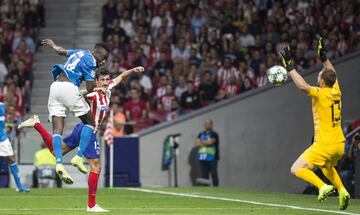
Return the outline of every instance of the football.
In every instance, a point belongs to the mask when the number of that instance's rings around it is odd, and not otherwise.
[[[286,82],[288,76],[287,73],[286,69],[284,67],[277,65],[276,65],[272,67],[267,71],[267,78],[270,84],[277,86],[281,85]]]

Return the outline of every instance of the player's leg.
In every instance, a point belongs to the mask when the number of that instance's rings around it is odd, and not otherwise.
[[[62,163],[62,157],[63,153],[62,151],[63,145],[62,136],[64,125],[64,119],[66,118],[62,117],[52,116],[53,128],[54,133],[53,138],[53,145],[54,153],[56,160],[56,171],[59,176],[63,182],[67,184],[71,184],[73,183],[73,179],[72,178],[68,173]]]
[[[81,131],[80,136],[80,141],[78,150],[76,156],[75,156],[71,159],[71,163],[81,171],[86,173],[87,171],[86,167],[84,166],[82,157],[89,144],[90,139],[93,133],[95,123],[88,104],[82,96],[79,96],[76,101],[73,105],[71,109],[75,116],[79,117],[84,125]],[[78,95],[82,95],[79,92]]]
[[[331,182],[337,189],[339,194],[339,206],[341,210],[345,210],[348,206],[350,198],[350,196],[346,189],[345,188],[335,168],[333,167],[323,167],[325,168],[321,168],[321,169],[324,174]]]
[[[88,177],[88,200],[87,211],[90,212],[106,212],[108,211],[96,204],[96,194],[97,192],[99,175],[101,170],[100,159],[100,147],[95,134],[93,134],[91,138],[90,143],[88,147],[84,153],[84,155],[87,159],[88,163],[90,167],[90,173]]]
[[[33,116],[19,124],[18,129],[27,128],[33,128],[39,133],[42,138],[43,141],[50,151],[52,154],[53,152],[53,138],[51,134],[44,128],[39,119],[37,115],[33,115]]]
[[[54,154],[53,145],[53,138],[49,131],[46,130],[46,129],[41,123],[37,115],[33,115],[32,117],[19,124],[18,129],[27,128],[33,128],[39,133],[42,138],[43,141],[48,148],[51,153]],[[64,155],[68,153],[68,152],[72,150],[72,148],[69,148],[63,141],[62,144],[62,154]]]
[[[22,192],[29,192],[29,190],[22,185],[20,180],[19,171],[17,165],[15,161],[14,152],[11,144],[8,138],[6,138],[6,139],[0,142],[0,156],[5,157],[5,158],[8,163],[10,167],[11,173],[13,176],[18,190]]]
[[[320,201],[324,201],[327,197],[329,195],[333,192],[334,188],[333,186],[325,184],[311,169],[314,166],[310,166],[306,160],[301,156],[293,163],[293,164],[291,168],[291,173],[297,177],[317,187],[319,190],[318,200]]]
[[[72,96],[77,94],[77,91],[73,92],[67,88],[68,84],[67,82],[58,82],[56,81],[51,84],[48,102],[49,119],[52,121],[53,129],[53,147],[54,153],[56,160],[56,171],[59,176],[64,182],[68,184],[72,184],[73,180],[64,167],[62,163],[62,137],[64,125],[64,120],[66,116],[67,107],[71,107],[66,102],[74,102],[72,101],[68,101],[68,96]],[[65,94],[63,89],[67,89],[67,91]]]
[[[17,163],[16,164],[14,155],[10,155],[12,156],[6,156],[5,158],[7,161],[10,167],[10,171],[13,176],[16,186],[19,192],[29,192],[30,190],[24,186],[21,182],[18,168]]]
[[[82,155],[83,156],[85,151],[88,147],[94,130],[94,120],[91,114],[91,112],[88,112],[84,115],[79,116],[84,125],[81,131],[80,136],[80,141],[78,150],[76,156],[75,156],[71,159],[71,163],[76,167],[82,172],[87,173],[87,170],[83,163]]]
[[[56,163],[58,164],[62,164],[62,137],[64,125],[64,121],[65,117],[52,116],[53,134],[53,146],[54,154],[56,159]]]

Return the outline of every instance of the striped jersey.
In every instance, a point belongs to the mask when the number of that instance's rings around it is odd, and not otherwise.
[[[96,132],[99,128],[107,113],[109,109],[109,108],[111,93],[112,88],[117,84],[114,80],[111,80],[107,89],[106,92],[98,91],[93,92],[86,95],[86,99],[87,99],[90,105],[90,111],[91,111],[95,121],[95,127],[94,132]]]

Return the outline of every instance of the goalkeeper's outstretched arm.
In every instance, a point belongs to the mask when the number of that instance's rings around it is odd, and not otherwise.
[[[335,72],[336,73],[335,69],[329,59],[328,59],[326,55],[326,51],[324,46],[324,42],[322,37],[320,37],[318,42],[317,53],[322,62],[323,65],[325,69],[331,70]]]
[[[298,89],[299,89],[305,93],[308,94],[310,93],[310,86],[296,70],[293,62],[291,56],[290,51],[290,47],[288,46],[284,48],[282,52],[280,52],[282,65],[285,67]]]

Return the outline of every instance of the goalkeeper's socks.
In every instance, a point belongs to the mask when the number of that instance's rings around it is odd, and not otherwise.
[[[91,208],[95,206],[96,202],[96,195],[98,184],[99,174],[92,172],[90,172],[88,179],[88,207]]]
[[[41,136],[43,141],[46,145],[50,151],[51,152],[55,151],[53,149],[53,138],[51,134],[43,127],[41,123],[35,123],[34,127],[36,130]]]
[[[56,163],[58,164],[62,164],[62,136],[58,134],[54,134],[53,137],[53,144],[54,154],[56,159]]]
[[[19,171],[16,163],[14,163],[10,165],[10,170],[12,175],[13,175],[17,188],[20,188],[22,185],[20,181]]]
[[[91,138],[93,134],[94,127],[90,125],[86,124],[85,124],[82,129],[80,136],[80,140],[79,147],[77,153],[78,156],[81,157],[83,156],[83,154],[87,148],[91,139]]]
[[[325,184],[314,172],[306,168],[300,168],[296,173],[295,175],[299,178],[300,178],[304,180],[315,186],[319,189]]]

